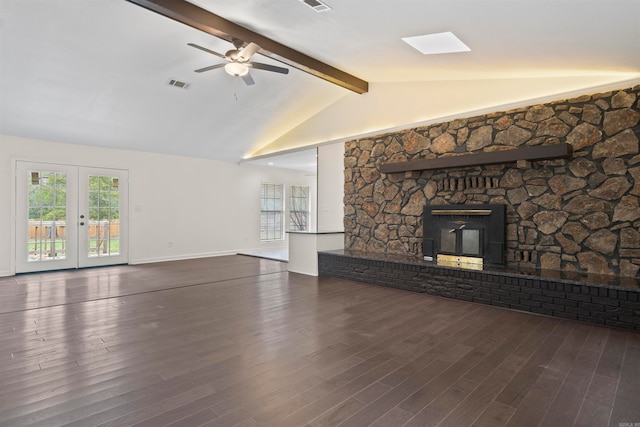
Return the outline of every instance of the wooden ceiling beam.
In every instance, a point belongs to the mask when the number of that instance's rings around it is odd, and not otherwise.
[[[223,18],[184,0],[126,0],[132,3],[191,27],[228,41],[235,38],[248,42],[254,42],[261,47],[259,53],[273,59],[360,94],[368,92],[368,82],[367,82],[279,43]]]

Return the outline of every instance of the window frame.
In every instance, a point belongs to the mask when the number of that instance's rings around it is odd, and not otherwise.
[[[267,182],[261,183],[260,202],[260,241],[264,242],[283,241],[285,236],[284,216],[285,212],[285,196],[284,191],[285,189],[283,184]]]
[[[289,188],[289,216],[288,214],[289,222],[289,231],[309,231],[310,207],[310,187],[302,185],[291,185]],[[304,219],[304,227],[301,227],[293,218],[295,214],[301,214]],[[305,193],[303,197],[296,195],[296,189],[304,189]],[[297,209],[302,205],[304,205],[304,209]],[[303,200],[304,202],[297,203],[296,201],[302,201]]]

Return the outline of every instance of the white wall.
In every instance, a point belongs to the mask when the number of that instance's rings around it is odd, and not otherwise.
[[[344,231],[344,142],[318,146],[318,162],[317,166],[318,180],[318,232],[329,231]]]
[[[209,160],[103,148],[36,140],[0,135],[0,275],[12,275],[15,271],[15,221],[13,217],[15,200],[15,181],[13,177],[17,160],[125,169],[129,170],[130,242],[130,263],[138,263],[229,254],[241,251],[277,246],[286,247],[288,242],[261,243],[259,239],[260,182],[282,183],[286,185],[309,185],[315,193],[316,179],[294,171]]]
[[[640,79],[632,74],[613,72],[608,74],[541,76],[489,79],[479,81],[454,79],[447,81],[438,80],[401,82],[371,82],[367,93],[361,95],[351,92],[252,154],[257,156],[335,141],[347,141],[394,131],[450,121],[456,118],[469,117],[585,95],[632,87],[640,83]]]

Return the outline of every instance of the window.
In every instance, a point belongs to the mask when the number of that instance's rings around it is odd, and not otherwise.
[[[290,191],[289,218],[290,223],[288,228],[292,231],[308,231],[309,203],[309,187],[305,186],[291,186]]]
[[[261,233],[260,237],[261,241],[283,240],[283,185],[279,184],[269,184],[263,183],[261,186]]]

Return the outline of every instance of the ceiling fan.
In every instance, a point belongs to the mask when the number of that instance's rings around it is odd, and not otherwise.
[[[241,77],[247,85],[252,85],[255,83],[249,72],[250,67],[251,68],[275,72],[283,74],[288,74],[289,70],[285,68],[275,66],[258,62],[249,61],[252,56],[260,49],[260,46],[252,42],[243,47],[244,41],[234,38],[232,42],[235,48],[227,51],[224,55],[192,43],[188,43],[188,45],[224,59],[229,62],[213,65],[195,70],[195,72],[200,73],[223,67],[228,74],[237,77]]]

